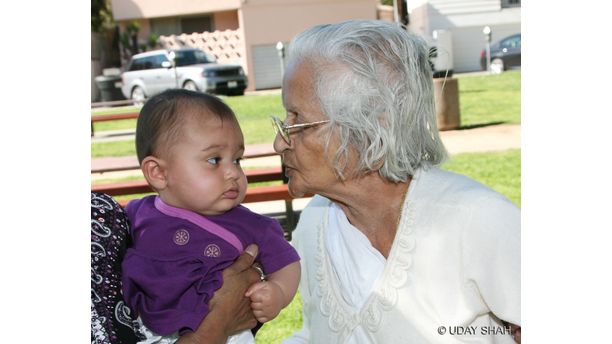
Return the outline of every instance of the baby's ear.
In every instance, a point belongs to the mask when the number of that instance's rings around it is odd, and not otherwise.
[[[165,160],[157,158],[153,156],[148,156],[143,159],[141,165],[141,169],[144,176],[148,183],[157,191],[163,190],[167,186],[167,181],[165,167]]]

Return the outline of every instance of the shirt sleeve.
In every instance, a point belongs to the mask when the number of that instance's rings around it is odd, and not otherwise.
[[[520,326],[521,322],[520,317],[520,210],[508,200],[500,196],[483,198],[473,209],[471,218],[462,235],[462,253],[466,282],[476,286],[475,290],[480,298],[494,315],[503,320]]]
[[[284,237],[283,231],[277,220],[267,218],[259,224],[263,227],[261,231],[262,235],[257,237],[257,242],[260,254],[258,259],[263,267],[265,273],[268,274],[275,272],[292,263],[300,260],[300,258],[293,246]]]

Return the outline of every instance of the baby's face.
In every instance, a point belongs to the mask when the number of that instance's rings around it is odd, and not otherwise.
[[[179,137],[167,151],[166,163],[167,183],[166,189],[161,192],[164,201],[172,205],[194,211],[204,215],[219,215],[233,208],[242,202],[245,196],[247,185],[246,177],[240,165],[240,160],[244,153],[244,142],[241,130],[237,123],[227,120],[222,121],[212,114],[203,119],[188,119],[182,129]]]

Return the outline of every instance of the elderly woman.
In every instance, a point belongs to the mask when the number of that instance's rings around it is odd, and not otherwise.
[[[310,193],[317,194],[302,213],[293,241],[303,261],[300,291],[303,302],[303,328],[285,343],[512,343],[520,338],[520,216],[518,209],[500,194],[466,177],[437,169],[447,155],[437,131],[432,80],[426,43],[395,24],[378,21],[356,20],[310,28],[293,39],[290,45],[288,64],[284,78],[282,99],[287,112],[285,122],[275,119],[277,134],[274,145],[286,165],[290,193],[297,197]]]

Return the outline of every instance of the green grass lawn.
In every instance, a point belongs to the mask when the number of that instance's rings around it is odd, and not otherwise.
[[[462,127],[468,127],[504,123],[520,123],[520,71],[508,71],[499,75],[465,76],[458,76],[459,82],[461,121]],[[283,118],[284,112],[280,94],[252,95],[221,98],[235,111],[243,131],[246,144],[263,143],[272,142],[274,135],[269,119],[270,115],[275,114]],[[92,143],[91,148],[91,157],[135,155],[134,140],[129,141]],[[120,121],[103,122],[95,124],[95,131],[127,129],[135,128],[136,120],[122,120]],[[96,114],[138,111],[138,107],[123,107],[119,109],[110,109],[103,112],[97,111]]]
[[[521,151],[518,149],[514,149],[500,152],[482,153],[466,153],[453,156],[442,166],[443,169],[463,174],[488,186],[500,193],[504,195],[520,208],[521,204]]]
[[[521,122],[520,107],[521,75],[521,71],[508,71],[501,74],[495,75],[476,75],[459,76],[459,99],[461,126],[466,127],[503,123],[517,124]]]
[[[259,331],[256,336],[256,342],[259,344],[264,344],[281,343],[283,339],[287,338],[302,327],[302,301],[298,291],[298,293],[290,305],[283,309],[277,318],[265,324]]]

